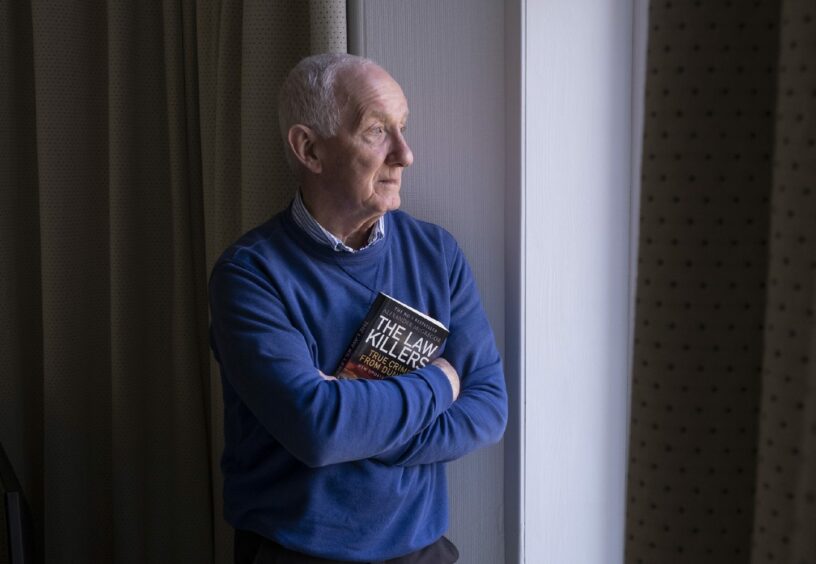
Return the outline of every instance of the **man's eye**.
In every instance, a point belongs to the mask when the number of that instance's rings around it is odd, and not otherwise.
[[[385,130],[383,126],[375,126],[370,129],[370,132],[375,135],[379,135],[383,134]]]

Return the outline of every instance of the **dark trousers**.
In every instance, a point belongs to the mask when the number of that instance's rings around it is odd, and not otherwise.
[[[327,559],[311,556],[290,550],[270,540],[248,531],[236,530],[234,548],[235,564],[352,564],[346,561]],[[420,550],[404,556],[382,561],[374,561],[369,564],[452,564],[456,562],[459,556],[458,551],[454,544],[443,536],[436,542]]]

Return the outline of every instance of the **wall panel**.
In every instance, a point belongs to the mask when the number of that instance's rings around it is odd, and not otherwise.
[[[454,234],[470,260],[501,351],[504,343],[505,272],[504,267],[505,138],[504,123],[504,4],[490,0],[417,0],[409,2],[393,0],[351,2],[350,50],[371,58],[383,65],[402,86],[410,104],[411,116],[408,126],[408,136],[416,161],[403,177],[403,208],[414,216],[442,225]],[[501,444],[470,455],[448,466],[451,507],[450,536],[461,550],[461,562],[469,564],[501,564],[504,560],[503,519],[503,448]]]

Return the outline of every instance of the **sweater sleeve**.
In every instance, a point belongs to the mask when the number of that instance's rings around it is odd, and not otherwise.
[[[501,360],[495,345],[495,339],[482,306],[473,275],[461,250],[456,246],[450,277],[451,307],[450,332],[442,355],[459,372],[461,383],[460,395],[454,403],[428,426],[410,438],[407,442],[374,458],[389,465],[408,466],[454,460],[476,449],[497,442],[503,434],[507,420],[507,397]]]
[[[214,351],[222,372],[241,400],[270,434],[292,455],[311,467],[369,458],[407,442],[431,423],[451,404],[452,394],[447,378],[439,368],[428,366],[405,377],[379,381],[363,380],[324,380],[315,365],[305,339],[288,320],[286,309],[273,288],[265,278],[242,264],[224,260],[216,266],[210,279],[211,336]]]

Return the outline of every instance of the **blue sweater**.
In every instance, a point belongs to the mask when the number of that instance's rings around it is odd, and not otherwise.
[[[338,253],[311,240],[292,220],[288,209],[242,237],[218,259],[210,279],[211,343],[222,374],[225,415],[225,448],[223,458],[225,517],[232,526],[256,532],[294,550],[321,557],[355,561],[388,559],[408,553],[436,541],[447,529],[448,509],[444,463],[499,440],[506,425],[507,401],[501,362],[470,269],[453,236],[437,226],[419,221],[400,211],[386,214],[385,240],[356,254]],[[442,370],[430,365],[414,372],[383,380],[323,380],[317,369],[331,375],[379,290],[439,319],[451,330],[441,355],[457,369],[461,379],[460,397],[453,403],[450,385]]]

